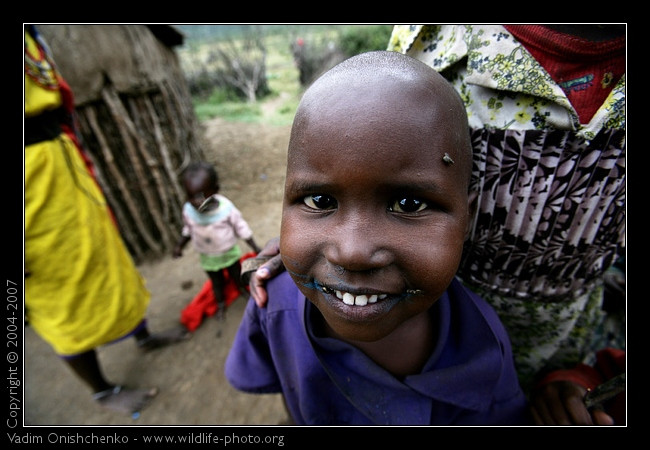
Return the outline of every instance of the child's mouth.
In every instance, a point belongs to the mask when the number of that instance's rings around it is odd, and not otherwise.
[[[321,286],[321,290],[325,293],[333,295],[340,299],[347,305],[365,306],[365,305],[374,303],[387,297],[387,294],[373,294],[369,295],[363,294],[359,295],[355,295],[348,292],[344,292],[337,290],[335,290],[325,286]]]
[[[356,295],[351,293],[338,290],[325,286],[320,285],[319,288],[324,293],[336,296],[339,299],[346,305],[355,306],[363,306],[375,303],[379,300],[382,300],[390,296],[387,294],[362,294]],[[423,291],[410,289],[402,296],[407,296],[421,294]]]

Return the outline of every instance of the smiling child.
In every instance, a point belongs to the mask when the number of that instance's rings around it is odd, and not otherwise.
[[[290,415],[296,424],[325,425],[451,425],[523,424],[529,421],[525,400],[515,373],[509,339],[495,312],[480,298],[463,287],[455,277],[476,208],[476,193],[469,191],[472,159],[465,109],[459,97],[443,77],[419,61],[395,52],[370,52],[350,58],[324,74],[304,94],[294,120],[289,145],[279,251],[287,271],[268,282],[268,307],[259,309],[251,298],[224,368],[229,382],[238,390],[255,393],[282,392]]]

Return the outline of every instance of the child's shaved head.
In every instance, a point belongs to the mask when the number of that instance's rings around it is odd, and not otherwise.
[[[303,96],[296,115],[292,132],[292,140],[299,139],[303,128],[310,120],[328,121],[325,111],[337,111],[329,107],[335,102],[356,103],[357,107],[372,109],[364,111],[362,116],[351,116],[346,119],[351,122],[358,120],[373,120],[373,109],[389,109],[394,121],[400,121],[405,108],[417,107],[422,109],[422,119],[420,123],[411,124],[417,133],[417,127],[430,127],[443,129],[454,134],[453,149],[449,152],[449,159],[467,175],[468,181],[471,174],[472,150],[466,112],[462,100],[447,80],[434,70],[420,61],[397,52],[378,51],[360,54],[344,61],[327,72],[312,84]],[[377,104],[377,95],[370,95],[380,87],[385,94],[385,99],[383,107]]]

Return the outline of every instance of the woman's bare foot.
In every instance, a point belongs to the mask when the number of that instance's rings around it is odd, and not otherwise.
[[[150,335],[144,339],[138,340],[138,345],[142,350],[148,351],[160,348],[172,344],[184,341],[190,339],[193,334],[184,327],[179,326],[159,333],[155,333]]]
[[[93,397],[101,406],[115,412],[131,415],[140,412],[147,404],[158,392],[158,388],[144,389],[127,389],[120,386],[94,394]]]

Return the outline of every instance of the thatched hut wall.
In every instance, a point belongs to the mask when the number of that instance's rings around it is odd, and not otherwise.
[[[48,43],[61,73],[73,90],[82,142],[95,166],[97,176],[115,216],[127,246],[136,261],[151,257],[158,257],[171,251],[182,225],[181,206],[185,199],[177,176],[191,160],[204,159],[202,147],[202,131],[194,112],[186,80],[173,47],[182,43],[183,35],[173,27],[161,25],[39,25],[39,29]]]

